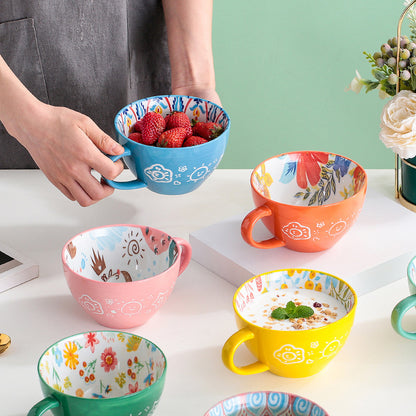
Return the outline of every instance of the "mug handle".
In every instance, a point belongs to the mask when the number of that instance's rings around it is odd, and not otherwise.
[[[132,180],[124,182],[115,181],[107,179],[103,177],[104,181],[110,186],[116,189],[125,190],[138,189],[147,186],[144,182],[139,179]],[[120,159],[131,155],[131,150],[127,148],[128,149],[124,148],[124,152],[120,155],[106,155],[114,162],[115,162]]]
[[[270,370],[268,366],[258,361],[251,364],[239,367],[234,364],[234,356],[236,351],[240,345],[247,341],[255,338],[254,333],[250,329],[246,328],[242,328],[231,336],[225,343],[222,350],[222,359],[225,366],[232,371],[238,374],[245,375],[256,374]]]
[[[254,240],[252,236],[253,229],[255,225],[261,218],[266,217],[272,215],[272,212],[270,208],[264,205],[254,209],[248,214],[246,216],[242,222],[241,227],[241,234],[244,240],[249,244],[257,248],[266,249],[274,248],[284,246],[285,242],[279,239],[274,237],[260,242]]]
[[[391,314],[391,323],[395,331],[400,335],[404,337],[409,339],[416,340],[416,333],[405,331],[402,326],[402,320],[407,311],[416,305],[416,295],[411,295],[404,299],[399,302],[394,308]]]
[[[191,246],[189,242],[181,238],[175,238],[176,243],[181,247],[180,264],[179,270],[179,274],[180,276],[187,267],[191,259],[192,254],[192,250]]]
[[[60,404],[58,400],[52,396],[48,396],[36,404],[32,407],[27,415],[28,416],[38,416],[42,415],[47,411],[54,408],[59,407]]]

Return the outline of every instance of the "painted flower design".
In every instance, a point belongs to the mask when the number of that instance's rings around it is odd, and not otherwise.
[[[103,367],[104,368],[105,372],[109,372],[110,370],[114,370],[118,362],[118,361],[115,350],[114,352],[111,347],[105,349],[103,353],[101,355],[101,367]]]
[[[76,368],[79,363],[78,359],[79,357],[77,353],[78,348],[76,344],[73,342],[67,342],[65,345],[64,351],[63,352],[63,356],[65,361],[65,365],[71,369],[76,369]]]
[[[356,193],[360,190],[363,185],[365,180],[365,176],[363,170],[356,166],[353,172],[353,185],[354,193]]]
[[[306,240],[311,238],[311,232],[309,227],[301,225],[300,223],[296,222],[291,222],[283,227],[282,230],[289,238],[296,240]]]
[[[140,337],[136,336],[132,336],[128,338],[128,341],[126,345],[128,353],[129,352],[136,351],[139,347],[142,340]]]
[[[284,364],[294,364],[303,362],[305,358],[304,351],[302,348],[297,348],[289,344],[285,344],[278,350],[274,351],[274,357]]]
[[[97,334],[92,332],[88,333],[83,335],[86,339],[85,348],[90,348],[92,353],[94,353],[95,349],[95,345],[99,343],[99,341],[97,338]]]
[[[328,161],[328,154],[323,153],[319,152],[307,152],[299,154],[297,163],[296,180],[299,187],[303,189],[306,189],[308,185],[308,181],[311,186],[317,185],[321,176],[321,164],[326,164]]]
[[[173,173],[170,169],[166,169],[163,165],[159,164],[155,164],[143,170],[145,171],[144,172],[152,181],[160,183],[168,183],[172,181]]]
[[[256,178],[258,191],[265,196],[265,197],[270,198],[270,193],[268,188],[272,185],[273,181],[273,179],[270,173],[266,172],[265,164],[263,162],[260,166],[261,174],[257,171],[254,172],[254,178]]]
[[[58,367],[60,367],[63,362],[63,358],[61,349],[57,348],[55,348],[51,351],[53,351],[55,362]]]
[[[154,381],[154,377],[153,373],[149,373],[144,380],[145,386],[147,387],[151,385]]]
[[[86,295],[82,295],[78,300],[80,305],[85,309],[90,312],[100,315],[104,314],[103,308],[102,307],[100,303],[92,299],[90,296]]]
[[[128,391],[127,395],[130,394],[134,393],[139,391],[139,386],[137,380],[135,384],[129,384],[128,389],[129,387],[129,393]]]

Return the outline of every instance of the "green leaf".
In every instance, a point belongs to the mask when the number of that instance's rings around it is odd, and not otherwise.
[[[387,76],[385,72],[378,70],[374,70],[373,73],[374,77],[379,81],[383,80],[383,79],[387,78]]]
[[[292,312],[293,314],[296,309],[296,306],[294,302],[293,301],[289,301],[286,305],[286,313],[291,314]]]
[[[314,310],[308,306],[303,305],[299,305],[296,309],[296,317],[301,318],[306,318],[313,315],[314,314]]]
[[[288,315],[286,313],[286,309],[281,307],[278,308],[273,310],[271,314],[271,317],[275,319],[281,320],[283,319],[287,319],[288,317]]]

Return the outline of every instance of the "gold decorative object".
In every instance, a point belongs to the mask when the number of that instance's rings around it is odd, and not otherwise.
[[[10,337],[6,334],[4,334],[0,333],[0,354],[1,354],[8,349],[11,343],[11,341]]]
[[[395,195],[399,200],[401,204],[412,211],[416,212],[416,205],[410,202],[404,198],[402,192],[400,184],[399,176],[400,164],[400,157],[396,152],[395,159]],[[397,32],[397,39],[399,43],[401,33],[401,27],[404,19],[407,13],[412,7],[416,2],[416,0],[409,3],[401,15],[398,23]],[[397,48],[396,63],[396,74],[399,79],[400,73],[399,67],[400,55],[400,47]],[[416,167],[407,162],[406,160],[402,159],[402,162],[415,169]],[[396,95],[400,90],[400,82],[397,82],[396,87]]]

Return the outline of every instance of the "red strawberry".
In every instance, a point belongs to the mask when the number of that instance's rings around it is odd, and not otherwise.
[[[157,141],[156,146],[161,147],[167,147],[172,148],[181,147],[186,137],[186,129],[181,127],[177,127],[169,130],[164,131],[160,136]]]
[[[141,120],[136,121],[133,126],[133,131],[136,132],[140,132],[141,134],[142,129],[142,125],[143,119],[139,119]]]
[[[149,112],[144,115],[145,116],[141,119],[142,121],[141,125],[142,141],[143,144],[151,145],[155,143],[165,128],[165,121],[162,115],[158,113],[154,112]]]
[[[183,146],[184,147],[188,147],[206,143],[208,142],[207,140],[199,136],[190,136],[184,141]]]
[[[173,128],[182,127],[186,129],[187,131],[187,137],[191,136],[192,134],[192,129],[190,120],[186,114],[186,113],[179,111],[175,111],[165,117],[166,125],[166,130],[173,129]]]
[[[139,143],[142,143],[142,134],[139,132],[132,132],[128,137],[129,139]]]
[[[193,132],[193,135],[199,136],[205,138],[206,140],[210,140],[215,138],[219,136],[223,131],[224,129],[219,123],[209,122],[196,122],[192,128]]]

